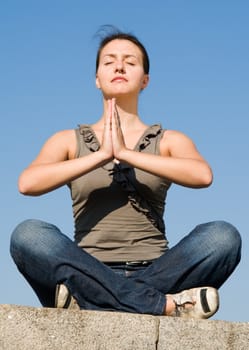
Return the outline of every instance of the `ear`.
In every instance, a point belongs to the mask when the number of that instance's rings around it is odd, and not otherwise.
[[[143,80],[141,89],[143,90],[144,89],[148,86],[149,80],[149,75],[147,74],[145,74]]]
[[[97,88],[100,89],[101,88],[100,85],[99,80],[97,74],[96,76],[95,83]]]

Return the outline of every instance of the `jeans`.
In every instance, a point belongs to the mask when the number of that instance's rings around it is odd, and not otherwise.
[[[219,288],[232,273],[240,260],[241,246],[241,238],[235,227],[225,221],[215,221],[199,225],[176,245],[168,250],[147,267],[135,268],[127,274],[120,268],[115,269],[108,266],[89,254],[81,248],[54,225],[38,220],[29,219],[19,224],[15,229],[11,237],[10,252],[18,268],[34,290],[43,306],[48,307],[54,307],[55,288],[57,284],[65,284],[78,303],[81,309],[118,311],[156,315],[163,315],[166,305],[166,294],[171,294],[195,287],[208,286]]]

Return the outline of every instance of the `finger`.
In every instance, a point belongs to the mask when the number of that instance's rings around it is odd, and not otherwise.
[[[107,113],[105,115],[104,126],[106,130],[110,130],[111,128],[112,111],[112,102],[111,100],[107,100],[107,107],[108,105]]]
[[[115,105],[115,118],[116,124],[119,128],[121,126],[120,117],[117,107],[117,105]]]
[[[115,98],[112,98],[111,101],[111,114],[113,118],[114,116],[114,114],[116,106],[116,102]]]
[[[111,122],[113,127],[116,128],[116,100],[117,99],[113,98],[111,100]],[[113,128],[112,129],[113,131]]]
[[[115,126],[117,129],[120,128],[121,125],[120,118],[117,105],[116,103],[116,99],[113,99],[112,104],[112,108],[113,124],[115,121]]]

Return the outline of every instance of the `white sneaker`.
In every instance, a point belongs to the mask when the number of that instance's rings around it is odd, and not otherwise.
[[[172,297],[175,304],[175,310],[168,316],[172,316],[185,318],[206,319],[210,317],[215,314],[219,307],[219,299],[218,292],[215,288],[209,287],[198,287],[200,288],[195,288],[183,291],[179,293],[175,294],[168,294]]]
[[[60,284],[56,286],[55,303],[55,307],[57,308],[72,309],[76,310],[80,310],[80,308],[77,302],[73,296],[70,293],[67,287],[64,284]]]

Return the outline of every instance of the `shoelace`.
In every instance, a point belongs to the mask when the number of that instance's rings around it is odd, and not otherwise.
[[[197,303],[192,301],[187,301],[183,303],[179,304],[174,300],[173,299],[175,306],[175,316],[178,317],[179,317],[182,312],[187,312],[189,308],[185,306],[188,304],[192,305],[193,306]]]

